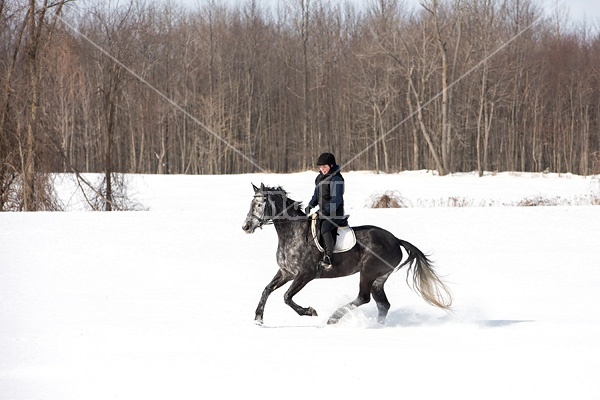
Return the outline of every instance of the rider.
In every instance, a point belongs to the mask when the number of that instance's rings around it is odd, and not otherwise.
[[[334,155],[330,153],[322,153],[319,157],[317,161],[320,171],[319,175],[315,178],[315,188],[314,193],[305,210],[307,216],[312,208],[319,206],[319,215],[321,219],[320,233],[323,239],[324,254],[322,259],[319,263],[319,267],[325,270],[330,270],[332,267],[333,249],[335,243],[333,234],[335,230],[345,222],[344,215],[344,202],[343,198],[345,186],[343,177],[340,172],[340,167],[336,163]]]

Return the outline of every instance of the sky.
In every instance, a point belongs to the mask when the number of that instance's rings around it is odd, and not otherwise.
[[[552,12],[555,8],[559,10],[563,9],[569,13],[570,19],[581,21],[587,19],[591,21],[600,21],[600,1],[596,0],[533,0],[536,2],[545,10],[548,12]],[[420,0],[406,0],[408,4],[412,4],[416,6],[420,4]]]
[[[570,19],[578,21],[596,22],[600,23],[600,1],[594,0],[538,0],[542,8],[551,14],[557,10],[560,12],[566,12]]]
[[[575,20],[594,22],[600,22],[600,1],[594,0],[566,0],[559,2],[555,0],[543,0],[542,2],[544,9],[553,9],[557,3],[559,8],[563,7],[567,9],[571,18]]]
[[[568,12],[569,19],[576,21],[586,21],[590,23],[598,22],[600,25],[600,1],[596,0],[533,0],[536,2],[544,9],[551,13],[555,8],[559,9],[563,9]],[[407,4],[417,6],[420,4],[421,0],[405,0]],[[194,5],[203,0],[182,0],[187,3]],[[262,2],[276,3],[289,0],[262,0]],[[243,2],[246,0],[226,0],[235,3]],[[353,0],[359,3],[364,2],[364,0]]]
[[[377,310],[373,301],[347,314],[336,326],[325,324],[333,311],[357,297],[359,276],[314,280],[293,298],[300,306],[317,309],[318,317],[299,316],[282,301],[289,284],[274,292],[267,301],[263,327],[254,324],[254,311],[264,288],[276,272],[277,234],[272,224],[247,235],[241,228],[254,194],[251,184],[283,185],[294,200],[305,201],[311,197],[316,173],[185,176],[130,175],[127,179],[130,193],[150,211],[124,212],[84,212],[72,175],[60,175],[57,187],[62,199],[70,204],[72,212],[0,213],[0,398],[13,400],[200,399],[373,399],[560,399],[597,400],[600,396],[600,325],[598,249],[600,206],[585,205],[589,196],[600,199],[600,177],[582,177],[565,174],[490,173],[480,179],[475,173],[439,176],[423,170],[399,173],[345,172],[347,209],[351,225],[378,225],[429,254],[438,273],[452,290],[454,312],[448,313],[426,304],[407,284],[405,269],[391,275],[385,287],[391,306],[386,325],[376,323]],[[374,209],[366,206],[371,196],[391,189],[414,206],[401,209]],[[538,196],[578,205],[547,207],[516,207],[514,202]],[[469,207],[445,207],[458,199]]]

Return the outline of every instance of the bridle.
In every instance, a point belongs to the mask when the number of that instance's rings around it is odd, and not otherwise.
[[[306,222],[308,218],[304,219],[285,219],[280,216],[283,212],[279,215],[273,216],[272,213],[272,206],[269,200],[269,195],[265,193],[261,192],[254,195],[254,199],[260,198],[264,199],[260,203],[264,205],[262,216],[256,214],[253,206],[246,218],[255,219],[258,223],[257,228],[261,228],[265,225],[274,224],[274,219],[278,219],[279,222]]]
[[[263,193],[258,193],[254,195],[254,199],[260,197],[264,199],[260,202],[264,205],[262,216],[257,215],[254,211],[254,206],[250,211],[246,217],[254,219],[259,222],[258,223],[257,227],[262,229],[262,226],[273,223],[272,217],[265,217],[267,214],[267,207],[272,208],[268,200],[268,196]]]

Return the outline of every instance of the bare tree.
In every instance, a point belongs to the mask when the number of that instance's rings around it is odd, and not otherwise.
[[[457,171],[512,170],[594,172],[594,155],[600,152],[599,73],[600,35],[591,27],[566,26],[566,18],[544,19],[532,0],[427,0],[413,10],[399,0],[370,0],[366,7],[321,0],[293,0],[262,8],[256,0],[235,6],[212,0],[202,3],[197,10],[185,10],[172,3],[161,5],[136,1],[108,3],[81,2],[81,8],[64,7],[67,1],[0,1],[0,202],[0,209],[51,209],[49,173],[56,171],[97,172],[103,176],[93,185],[104,209],[118,208],[120,173],[240,173],[261,170],[288,172],[309,169],[315,154],[328,148],[350,163],[347,168],[392,171],[427,168],[442,174]]]
[[[51,2],[45,1],[40,4],[34,0],[30,0],[28,5],[0,3],[0,17],[6,21],[9,28],[16,27],[16,32],[7,43],[10,47],[6,48],[7,60],[2,87],[2,103],[0,113],[0,128],[2,132],[0,143],[1,166],[0,171],[0,209],[14,209],[28,211],[59,209],[48,173],[52,163],[52,154],[47,151],[47,135],[44,131],[44,107],[42,103],[44,88],[42,77],[46,71],[45,55],[52,42],[57,20],[66,1]],[[23,111],[15,112],[16,108]]]

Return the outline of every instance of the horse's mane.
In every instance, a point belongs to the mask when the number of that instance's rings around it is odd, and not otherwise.
[[[279,186],[274,187],[264,186],[264,192],[268,193],[280,195],[285,198],[286,202],[285,203],[285,208],[293,207],[304,216],[302,202],[291,199],[288,195],[288,193],[283,187]]]
[[[286,194],[287,196],[287,192],[284,188],[280,186],[274,187],[264,186],[265,191],[272,192],[282,192]]]

